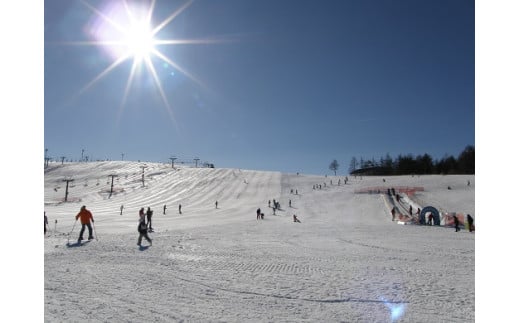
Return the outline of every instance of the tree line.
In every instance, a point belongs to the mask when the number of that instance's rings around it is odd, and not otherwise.
[[[435,160],[428,154],[414,156],[410,154],[404,155],[400,155],[394,159],[388,154],[378,160],[352,157],[349,167],[349,173],[352,175],[360,174],[369,175],[399,175],[422,174],[475,174],[475,150],[474,146],[468,145],[456,158],[451,155],[445,155],[442,159]],[[329,169],[335,172],[339,169],[339,164],[335,159],[329,166]]]

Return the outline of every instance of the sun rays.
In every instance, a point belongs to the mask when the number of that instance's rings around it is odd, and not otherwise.
[[[207,88],[200,80],[161,51],[158,47],[166,45],[172,46],[182,44],[208,44],[222,42],[224,40],[204,39],[157,39],[157,34],[166,27],[177,17],[192,4],[194,0],[189,0],[173,12],[165,19],[156,25],[152,25],[152,20],[156,4],[156,0],[144,1],[133,1],[123,0],[110,2],[102,9],[95,7],[84,0],[79,1],[93,13],[90,24],[91,30],[89,35],[93,40],[67,42],[66,45],[91,46],[103,48],[113,61],[79,91],[78,96],[89,90],[105,77],[128,60],[134,60],[129,71],[121,101],[117,115],[121,115],[130,95],[132,87],[137,83],[136,76],[144,67],[146,71],[150,75],[170,118],[175,123],[173,111],[158,73],[152,59],[157,59],[169,65],[202,87]]]

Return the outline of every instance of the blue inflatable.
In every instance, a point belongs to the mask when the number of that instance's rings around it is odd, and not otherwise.
[[[419,218],[419,223],[424,225],[425,223],[426,225],[426,221],[425,217],[427,213],[431,213],[433,216],[433,221],[434,225],[440,225],[440,217],[439,213],[437,209],[431,206],[428,206],[421,210],[421,212]]]

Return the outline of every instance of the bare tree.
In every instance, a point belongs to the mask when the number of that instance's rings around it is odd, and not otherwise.
[[[339,164],[337,160],[335,159],[334,159],[329,166],[329,169],[333,171],[336,177],[336,173],[339,167]]]
[[[350,173],[354,172],[357,168],[358,162],[356,158],[357,157],[352,157],[350,164],[349,171]]]

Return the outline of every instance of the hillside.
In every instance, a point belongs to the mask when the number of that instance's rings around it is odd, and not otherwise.
[[[89,320],[94,321],[267,321],[310,321],[387,322],[398,319],[405,322],[447,321],[465,322],[474,320],[475,235],[464,230],[456,234],[452,228],[396,224],[391,218],[384,194],[354,194],[355,190],[368,187],[419,186],[425,189],[414,196],[414,202],[422,207],[431,205],[444,212],[475,213],[474,176],[407,176],[348,178],[346,185],[342,176],[316,176],[233,169],[172,168],[170,164],[146,163],[143,187],[141,162],[97,162],[93,163],[51,164],[45,171],[45,208],[52,231],[45,239],[45,321]],[[66,247],[67,241],[77,239],[79,228],[73,220],[82,204],[94,213],[97,240],[80,247]],[[153,247],[136,247],[138,211],[141,207],[153,209]],[[267,204],[274,199],[281,202],[281,209],[274,214]],[[74,178],[69,187],[68,202],[64,202],[66,178]],[[257,207],[265,213],[265,220],[256,220]],[[115,175],[113,193],[109,198],[111,175]],[[291,221],[295,213],[302,223]],[[178,211],[178,204],[182,204],[182,215]],[[313,189],[319,183],[323,189]]]

